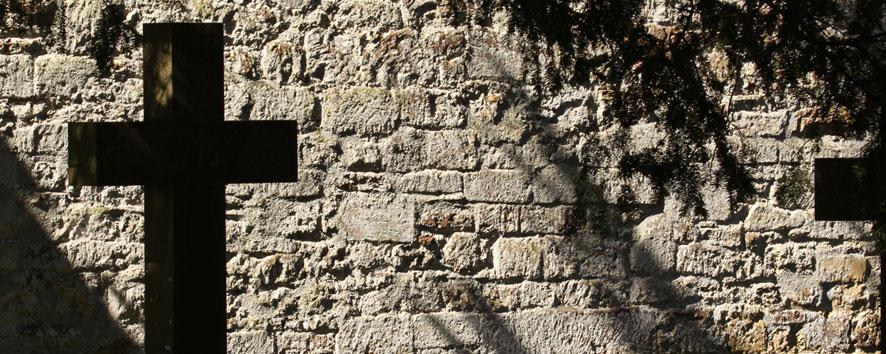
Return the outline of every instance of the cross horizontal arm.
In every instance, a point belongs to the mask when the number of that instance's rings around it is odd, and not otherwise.
[[[169,122],[119,123],[69,123],[69,179],[73,185],[144,185],[148,184],[167,185],[183,181],[213,183],[294,182],[297,178],[297,124],[292,121],[260,121],[256,122],[228,122],[198,126],[189,124],[183,125]]]
[[[234,121],[224,122],[221,152],[223,165],[221,169],[221,174],[225,183],[256,183],[295,182],[297,178],[297,158],[298,154],[297,137],[297,124],[293,121],[254,121],[250,122]]]
[[[817,158],[815,162],[815,220],[836,220],[841,221],[864,220],[872,220],[876,218],[882,206],[882,176],[875,159],[859,158]]]

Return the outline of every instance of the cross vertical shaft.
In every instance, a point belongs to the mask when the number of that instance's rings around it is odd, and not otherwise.
[[[196,133],[216,128],[223,123],[223,47],[222,26],[218,24],[159,24],[144,26],[144,101],[146,122],[174,123],[194,133],[191,137],[208,149],[190,149],[171,141],[160,149],[171,149],[190,155],[200,161],[186,160],[191,166],[173,166],[174,173],[160,183],[145,184],[145,233],[146,278],[145,321],[156,325],[146,327],[146,353],[181,352],[225,353],[226,316],[224,194],[224,185],[208,166],[214,165],[216,144],[209,135]]]

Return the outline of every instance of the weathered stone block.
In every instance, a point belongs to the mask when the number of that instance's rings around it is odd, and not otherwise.
[[[813,321],[803,326],[797,334],[797,346],[806,350],[814,350],[824,352],[844,352],[849,350],[851,322],[851,318],[849,314],[838,311],[828,313],[827,317],[820,317]]]
[[[13,134],[16,148],[19,152],[30,154],[59,155],[65,153],[67,146],[67,133],[65,127],[60,124],[37,124],[16,129]]]
[[[34,64],[29,55],[0,55],[0,97],[29,98],[34,94]]]
[[[263,81],[254,81],[245,88],[250,96],[252,103],[248,118],[252,120],[295,120],[298,124],[299,133],[305,133],[316,130],[320,122],[319,103],[312,92],[305,88],[289,86],[279,86]]]
[[[386,194],[348,193],[339,206],[336,218],[336,224],[341,235],[350,240],[382,241],[391,242],[413,242],[416,233],[414,228],[415,208],[415,202],[406,196]]]
[[[576,188],[578,182],[576,172],[573,168],[557,165],[549,165],[541,170],[533,179],[533,197],[536,202],[545,204],[550,203],[559,203],[569,204],[577,202]]]
[[[230,353],[240,354],[253,353],[273,353],[276,349],[274,338],[271,334],[265,331],[246,331],[242,332],[229,333],[228,337],[228,348],[230,348]]]
[[[356,134],[362,136],[371,136],[388,135],[393,132],[399,119],[399,108],[390,93],[386,90],[373,88],[356,88],[346,90],[330,89],[323,94],[322,105],[322,119],[321,126],[324,130],[340,135],[347,135]]]
[[[87,57],[70,56],[57,54],[47,54],[37,58],[35,62],[35,68],[34,73],[36,93],[41,94],[61,96],[70,96],[85,88],[87,80],[96,72],[96,65],[94,60]]]
[[[346,138],[341,140],[341,151],[340,159],[347,169],[351,171],[380,171],[382,167],[381,164],[382,160],[379,145],[378,143],[361,138],[352,139]]]
[[[744,111],[739,111],[734,114],[733,124],[736,132],[744,136],[761,137],[781,137],[785,133],[784,128],[786,121],[786,111],[766,112]]]
[[[457,232],[448,238],[445,245],[442,249],[443,256],[441,262],[454,271],[460,273],[465,273],[476,269],[481,264],[484,251],[484,244],[480,238],[474,233]]]
[[[648,218],[635,228],[630,254],[631,269],[638,272],[653,274],[665,273],[673,270],[676,262],[677,245],[672,236],[673,221],[663,214],[659,214]]]
[[[497,278],[552,279],[560,279],[567,278],[575,274],[578,268],[576,249],[568,240],[560,236],[546,236],[544,237],[512,238],[500,238],[492,245],[493,265],[492,275]]]
[[[415,334],[416,338],[420,338],[416,343],[416,349],[421,350],[439,348],[466,347],[477,346],[484,340],[485,332],[488,326],[482,315],[470,313],[442,312],[443,313],[419,314],[414,317]]]
[[[806,275],[785,271],[776,273],[776,277],[780,293],[782,297],[797,304],[805,306],[818,306],[822,299],[822,288],[816,276],[810,275]]]
[[[805,245],[792,243],[774,244],[766,246],[764,258],[764,265],[767,271],[776,272],[783,270],[788,270],[806,273],[812,273],[814,264],[814,251]]]
[[[342,325],[336,338],[335,353],[355,352],[370,353],[410,353],[414,352],[413,324],[409,314],[391,314],[372,317],[357,317],[347,319]]]
[[[725,248],[702,242],[698,242],[687,245],[682,245],[677,248],[677,271],[686,273],[714,277],[735,276],[741,267],[743,262],[740,254]]]
[[[520,211],[521,207],[513,205],[489,204],[475,204],[474,209],[475,213],[476,227],[477,232],[485,233],[508,234],[520,232]]]
[[[409,129],[400,129],[390,140],[385,142],[384,155],[384,164],[387,170],[393,172],[409,172],[424,168],[428,169],[451,170],[470,170],[475,168],[477,164],[476,140],[472,132],[451,130],[439,131],[424,131]]]
[[[800,210],[790,211],[767,204],[761,203],[757,203],[750,207],[749,213],[744,223],[745,227],[748,231],[784,231],[803,226],[810,217],[805,211]]]
[[[445,202],[430,203],[423,204],[420,209],[417,224],[425,227],[437,229],[453,229],[462,231],[473,230],[474,226],[474,211],[470,207],[462,205]]]
[[[837,282],[860,282],[864,281],[867,269],[867,263],[863,255],[855,254],[848,254],[844,255],[823,255],[816,258],[816,270],[819,277],[822,281]]]
[[[438,194],[441,193],[460,193],[462,190],[462,177],[460,173],[456,172],[439,171],[431,170],[412,173],[408,173],[400,177],[396,185],[396,189],[401,192],[410,193]]]
[[[568,207],[556,207],[524,206],[519,212],[520,233],[527,233],[552,234],[561,234],[565,233],[570,214],[572,209]]]
[[[528,176],[525,172],[517,170],[483,170],[479,172],[467,174],[465,177],[465,198],[470,201],[510,203],[524,203],[529,201],[529,180]]]
[[[541,278],[543,274],[542,269],[543,264],[542,262],[546,248],[546,243],[543,237],[530,237],[528,238],[500,238],[492,245],[493,267],[493,276],[497,278],[514,278],[537,279]]]

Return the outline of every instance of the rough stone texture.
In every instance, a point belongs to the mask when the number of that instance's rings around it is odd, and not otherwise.
[[[415,208],[414,201],[402,196],[392,195],[381,195],[362,193],[347,194],[340,205],[336,223],[339,231],[343,237],[349,240],[386,241],[399,242],[412,242],[415,236]]]
[[[0,96],[16,98],[28,98],[32,96],[34,90],[33,85],[33,59],[28,55],[0,55]]]
[[[619,178],[617,136],[626,133],[625,149],[635,152],[659,145],[666,136],[654,122],[622,128],[605,119],[606,87],[566,87],[554,94],[535,89],[546,80],[526,77],[521,38],[506,30],[507,15],[493,14],[488,22],[464,24],[439,1],[348,0],[344,1],[123,1],[127,31],[141,33],[141,23],[173,21],[225,22],[225,113],[228,120],[291,120],[299,123],[298,183],[229,185],[226,190],[229,352],[234,353],[579,353],[720,352],[789,353],[875,352],[880,342],[878,289],[881,268],[870,222],[814,222],[811,205],[784,206],[774,197],[787,170],[810,174],[814,157],[860,157],[866,142],[830,135],[815,141],[804,137],[811,109],[793,101],[771,103],[762,93],[746,88],[734,94],[728,143],[748,170],[759,193],[745,203],[733,202],[721,181],[707,180],[701,193],[709,212],[707,217],[683,215],[673,198],[660,199],[646,177]],[[0,34],[0,315],[0,353],[137,353],[144,336],[143,191],[141,187],[76,187],[67,185],[67,122],[142,120],[142,55],[136,46],[115,51],[108,76],[101,76],[87,52],[103,3],[92,1],[32,1],[33,6],[60,6],[66,15],[59,38],[42,37],[42,30]],[[670,21],[660,1],[648,3],[650,25]],[[594,169],[578,170],[589,161]]]

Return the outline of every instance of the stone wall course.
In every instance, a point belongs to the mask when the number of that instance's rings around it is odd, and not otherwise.
[[[496,12],[484,23],[463,22],[443,0],[203,1],[123,2],[126,30],[140,33],[142,23],[176,21],[225,23],[225,120],[286,120],[298,122],[298,182],[226,186],[229,351],[233,353],[513,353],[782,352],[873,353],[879,346],[879,259],[871,222],[815,221],[811,202],[787,205],[776,197],[788,172],[812,176],[815,157],[861,157],[868,141],[833,135],[809,138],[813,114],[807,102],[775,102],[746,84],[733,95],[727,141],[751,176],[757,194],[738,201],[714,175],[715,163],[700,190],[709,215],[684,214],[674,198],[660,195],[648,177],[620,175],[619,157],[659,146],[669,137],[654,121],[622,126],[608,114],[607,86],[551,88],[524,57],[525,38],[507,28],[508,15]],[[67,122],[142,121],[142,55],[136,43],[119,43],[108,74],[100,73],[87,48],[103,5],[97,1],[43,2],[65,10],[64,33],[4,32],[0,36],[0,284],[0,352],[106,352],[117,346],[144,344],[143,187],[75,187],[67,183]],[[653,27],[672,18],[660,0],[647,4]]]

